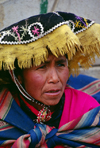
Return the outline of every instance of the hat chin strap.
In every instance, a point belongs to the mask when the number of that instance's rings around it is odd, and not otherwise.
[[[51,107],[49,106],[48,106],[36,100],[28,94],[21,84],[20,83],[14,73],[14,70],[9,70],[9,72],[11,76],[13,81],[17,87],[19,91],[24,97],[33,102],[37,104],[38,105],[44,106],[43,107],[39,112],[37,118],[37,119],[33,120],[38,123],[42,123],[47,121],[51,119],[51,112],[49,108]]]
[[[36,103],[37,104],[43,106],[47,106],[42,103],[36,100],[31,96],[30,96],[20,83],[14,73],[14,70],[9,70],[10,75],[13,81],[17,87],[19,91],[23,96],[24,97],[29,100]]]

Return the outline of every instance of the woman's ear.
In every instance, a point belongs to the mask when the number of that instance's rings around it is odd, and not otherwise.
[[[17,77],[19,82],[20,82],[21,85],[22,83],[22,78],[19,74]]]

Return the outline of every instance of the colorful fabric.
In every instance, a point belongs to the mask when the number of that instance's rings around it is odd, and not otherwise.
[[[90,95],[94,98],[100,103],[100,79],[99,79],[89,76],[81,74],[76,77],[74,77],[71,75],[67,83],[67,84],[73,88],[77,89],[86,93]]]
[[[62,113],[64,104],[65,96],[63,95],[59,103],[57,104],[56,109],[55,111],[51,113],[51,119],[48,121],[44,121],[44,123],[50,126],[55,126],[57,129],[59,127],[59,123],[61,118]],[[36,121],[38,114],[39,111],[37,110],[31,105],[27,102],[25,101],[25,97],[24,99],[20,94],[20,97],[16,98],[17,99],[14,98],[17,103],[26,114],[34,121]]]
[[[99,129],[100,123],[99,119],[100,115],[100,107],[96,107],[96,108],[77,118],[60,127],[60,129],[56,129],[47,125],[43,124],[38,124],[33,122],[18,105],[13,98],[11,94],[8,90],[7,91],[6,89],[1,92],[0,97],[0,119],[1,117],[0,124],[0,148],[8,146],[7,147],[7,148],[12,146],[12,148],[24,148],[24,147],[28,148],[28,147],[32,148],[37,146],[38,147],[51,148],[56,146],[57,148],[64,147],[87,147],[85,146],[91,147],[95,147],[95,148],[99,147],[100,143],[100,136],[99,138],[100,132],[100,127]]]
[[[60,127],[67,123],[68,122],[69,122],[81,116],[87,112],[100,105],[99,104],[93,97],[92,97],[87,94],[75,89],[68,87],[67,86],[64,92],[65,94],[65,99],[64,106],[61,119],[59,126]]]

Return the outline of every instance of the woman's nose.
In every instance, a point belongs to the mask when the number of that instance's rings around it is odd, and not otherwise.
[[[59,78],[58,71],[57,72],[56,68],[51,68],[48,75],[48,82],[51,83],[58,83],[59,82]]]

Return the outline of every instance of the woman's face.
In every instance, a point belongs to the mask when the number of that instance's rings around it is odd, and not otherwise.
[[[66,83],[68,79],[69,73],[68,67],[67,64],[67,60],[65,56],[60,56],[62,57],[57,58],[53,55],[51,54],[50,53],[46,62],[38,66],[34,66],[28,69],[24,69],[23,72],[23,81],[20,82],[23,83],[26,90],[32,97],[41,102],[44,104],[49,105],[57,105],[60,100],[63,94]]]

